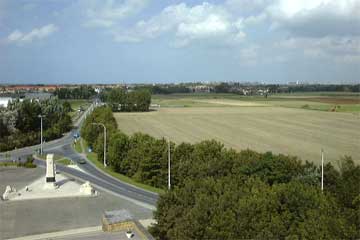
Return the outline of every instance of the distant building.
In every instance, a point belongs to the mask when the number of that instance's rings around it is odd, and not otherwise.
[[[301,83],[298,81],[294,82],[288,82],[288,85],[299,85]]]
[[[190,87],[189,88],[191,92],[202,93],[208,93],[214,90],[213,89],[211,86],[203,85],[196,85],[198,86]]]
[[[50,99],[53,95],[53,94],[45,92],[37,92],[35,93],[25,93],[25,99],[38,100],[45,100]]]
[[[5,92],[9,93],[24,92],[52,92],[56,90],[58,86],[54,85],[14,85],[12,86],[7,86],[3,88],[5,88]]]

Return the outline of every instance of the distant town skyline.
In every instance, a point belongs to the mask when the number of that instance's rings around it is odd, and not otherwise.
[[[291,82],[326,83],[360,83],[360,0],[291,0],[226,0],[222,1],[176,0],[161,1],[141,0],[44,0],[0,0],[0,84],[58,84],[165,83],[196,82],[225,82],[229,81],[242,82],[286,83]]]

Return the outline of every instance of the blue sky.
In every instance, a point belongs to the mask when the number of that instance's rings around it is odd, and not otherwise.
[[[282,83],[292,81],[326,83],[358,83],[360,79],[360,0],[226,0],[222,1],[172,0],[0,0],[0,83],[22,84],[99,83],[145,83],[211,81],[228,81]]]

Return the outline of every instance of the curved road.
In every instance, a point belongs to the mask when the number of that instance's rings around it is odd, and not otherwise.
[[[88,160],[84,154],[80,154],[73,150],[71,146],[73,143],[73,136],[78,130],[86,116],[92,111],[94,105],[91,105],[88,109],[79,119],[74,125],[74,129],[61,138],[44,144],[44,153],[53,153],[65,156],[67,158],[72,160],[84,171],[81,171],[61,165],[57,165],[57,169],[73,177],[83,181],[88,181],[96,187],[132,201],[137,204],[141,204],[142,206],[154,209],[158,198],[158,194],[138,188],[138,187],[131,185],[114,178],[96,167],[92,162]],[[12,159],[22,158],[28,155],[32,155],[36,150],[40,148],[40,144],[39,145],[33,146],[12,151],[7,153],[12,155]],[[37,159],[36,158],[35,163],[40,166],[45,167],[45,161]],[[86,160],[86,164],[78,164],[81,159]],[[2,159],[0,154],[0,160],[4,161],[6,159]]]

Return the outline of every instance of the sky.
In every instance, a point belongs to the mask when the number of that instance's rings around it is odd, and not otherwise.
[[[0,84],[68,84],[91,83],[168,83],[191,82],[247,82],[286,83],[295,81],[313,83],[360,83],[360,0],[225,0],[221,1],[175,0],[0,0]]]

